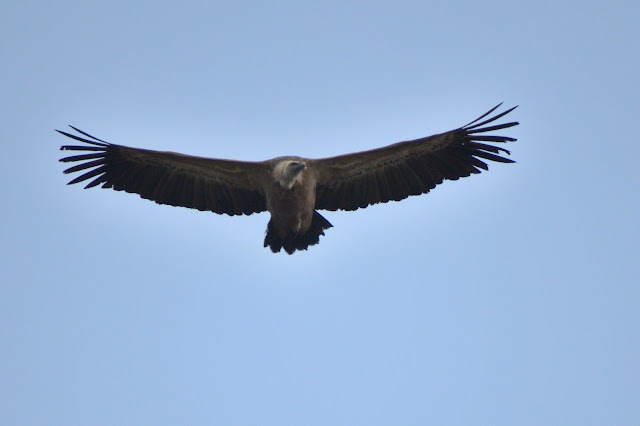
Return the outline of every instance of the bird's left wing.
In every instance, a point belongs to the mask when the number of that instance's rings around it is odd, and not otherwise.
[[[484,119],[501,105],[498,105],[474,121],[460,128],[444,133],[410,141],[402,142],[376,149],[328,158],[307,161],[307,165],[314,172],[316,179],[316,208],[327,210],[354,210],[378,203],[384,203],[392,200],[399,201],[409,196],[426,193],[445,180],[455,180],[488,169],[487,164],[482,160],[510,163],[514,161],[499,155],[503,153],[509,154],[508,150],[491,144],[517,140],[506,136],[486,135],[485,133],[504,129],[517,125],[517,121],[486,126],[512,111],[515,107],[489,118]]]
[[[134,148],[108,143],[70,126],[82,136],[72,134],[58,130],[62,134],[85,145],[62,145],[60,150],[78,151],[83,154],[61,158],[60,162],[74,162],[79,163],[65,170],[64,173],[85,172],[68,183],[72,184],[90,180],[85,189],[100,185],[105,188],[139,194],[143,198],[162,204],[179,206],[229,215],[249,214],[266,211],[264,183],[269,173],[268,164],[261,162],[248,162],[198,157],[169,152],[164,152]]]

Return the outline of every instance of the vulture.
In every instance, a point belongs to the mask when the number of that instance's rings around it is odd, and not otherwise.
[[[263,245],[275,253],[283,249],[290,254],[318,243],[325,230],[333,226],[317,210],[354,210],[375,204],[402,200],[412,195],[425,194],[445,180],[455,180],[488,170],[486,160],[504,163],[515,162],[501,155],[510,151],[493,144],[516,141],[513,137],[486,134],[517,126],[519,122],[495,123],[517,107],[492,115],[501,103],[469,124],[450,131],[418,139],[400,142],[376,149],[319,159],[285,156],[258,162],[208,158],[131,147],[109,143],[69,125],[78,134],[56,131],[83,144],[61,146],[61,150],[79,152],[58,161],[77,164],[64,170],[65,174],[83,172],[67,184],[89,181],[85,188],[100,187],[138,194],[142,198],[165,204],[230,215],[250,214],[268,211],[270,216]]]

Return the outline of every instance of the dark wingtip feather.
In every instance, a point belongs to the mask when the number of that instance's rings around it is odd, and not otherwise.
[[[476,141],[498,142],[513,142],[518,140],[515,138],[503,136],[476,136],[475,134],[471,134],[470,137],[471,140]]]
[[[99,167],[98,167],[79,176],[69,182],[68,185],[74,184],[91,178],[102,174],[106,171],[106,167],[104,165]]]
[[[106,151],[106,147],[100,147],[82,146],[64,145],[60,147],[60,150],[83,151],[102,151],[102,152]]]
[[[109,143],[103,140],[89,134],[71,125],[69,125],[69,127],[82,134],[97,141],[104,143],[106,145],[110,144]]]
[[[91,138],[95,139],[94,141],[63,131],[55,129],[55,131],[65,136],[78,141],[89,144],[105,147],[109,145],[109,143],[100,140],[79,130],[72,126],[70,127],[82,134]]]
[[[481,128],[477,128],[467,132],[470,134],[474,134],[487,132],[496,130],[500,130],[508,128],[519,125],[519,122],[507,122],[509,123],[500,124]]]
[[[92,161],[89,161],[83,162],[75,166],[73,166],[63,171],[64,174],[68,174],[71,173],[76,172],[90,168],[96,167],[104,164],[106,160],[104,158],[100,158]]]
[[[514,160],[507,158],[494,154],[484,151],[478,150],[473,153],[474,157],[478,157],[497,162],[506,163],[514,163]]]
[[[490,114],[498,108],[504,103],[502,102],[500,102],[500,103],[482,115],[476,119],[467,124],[461,127],[465,128],[478,121]]]
[[[508,114],[519,106],[515,106],[505,111],[490,118],[479,123],[475,123],[485,117],[496,109],[500,104],[495,107],[491,110],[482,116],[468,124],[462,127],[464,129],[468,131],[473,129],[477,129],[479,127],[492,122]]]
[[[99,158],[104,158],[104,153],[97,153],[95,154],[88,154],[78,155],[66,157],[59,159],[60,162],[73,162],[87,160]]]

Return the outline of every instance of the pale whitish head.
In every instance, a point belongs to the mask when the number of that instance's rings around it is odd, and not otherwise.
[[[274,177],[284,189],[290,190],[295,183],[301,179],[301,172],[306,168],[306,164],[303,162],[295,160],[284,160],[279,162],[274,169]]]

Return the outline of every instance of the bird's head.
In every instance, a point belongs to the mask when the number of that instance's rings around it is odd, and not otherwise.
[[[293,160],[286,160],[279,163],[276,167],[276,176],[278,181],[283,188],[288,190],[292,188],[295,183],[300,180],[302,171],[306,169],[306,163],[301,161]]]

